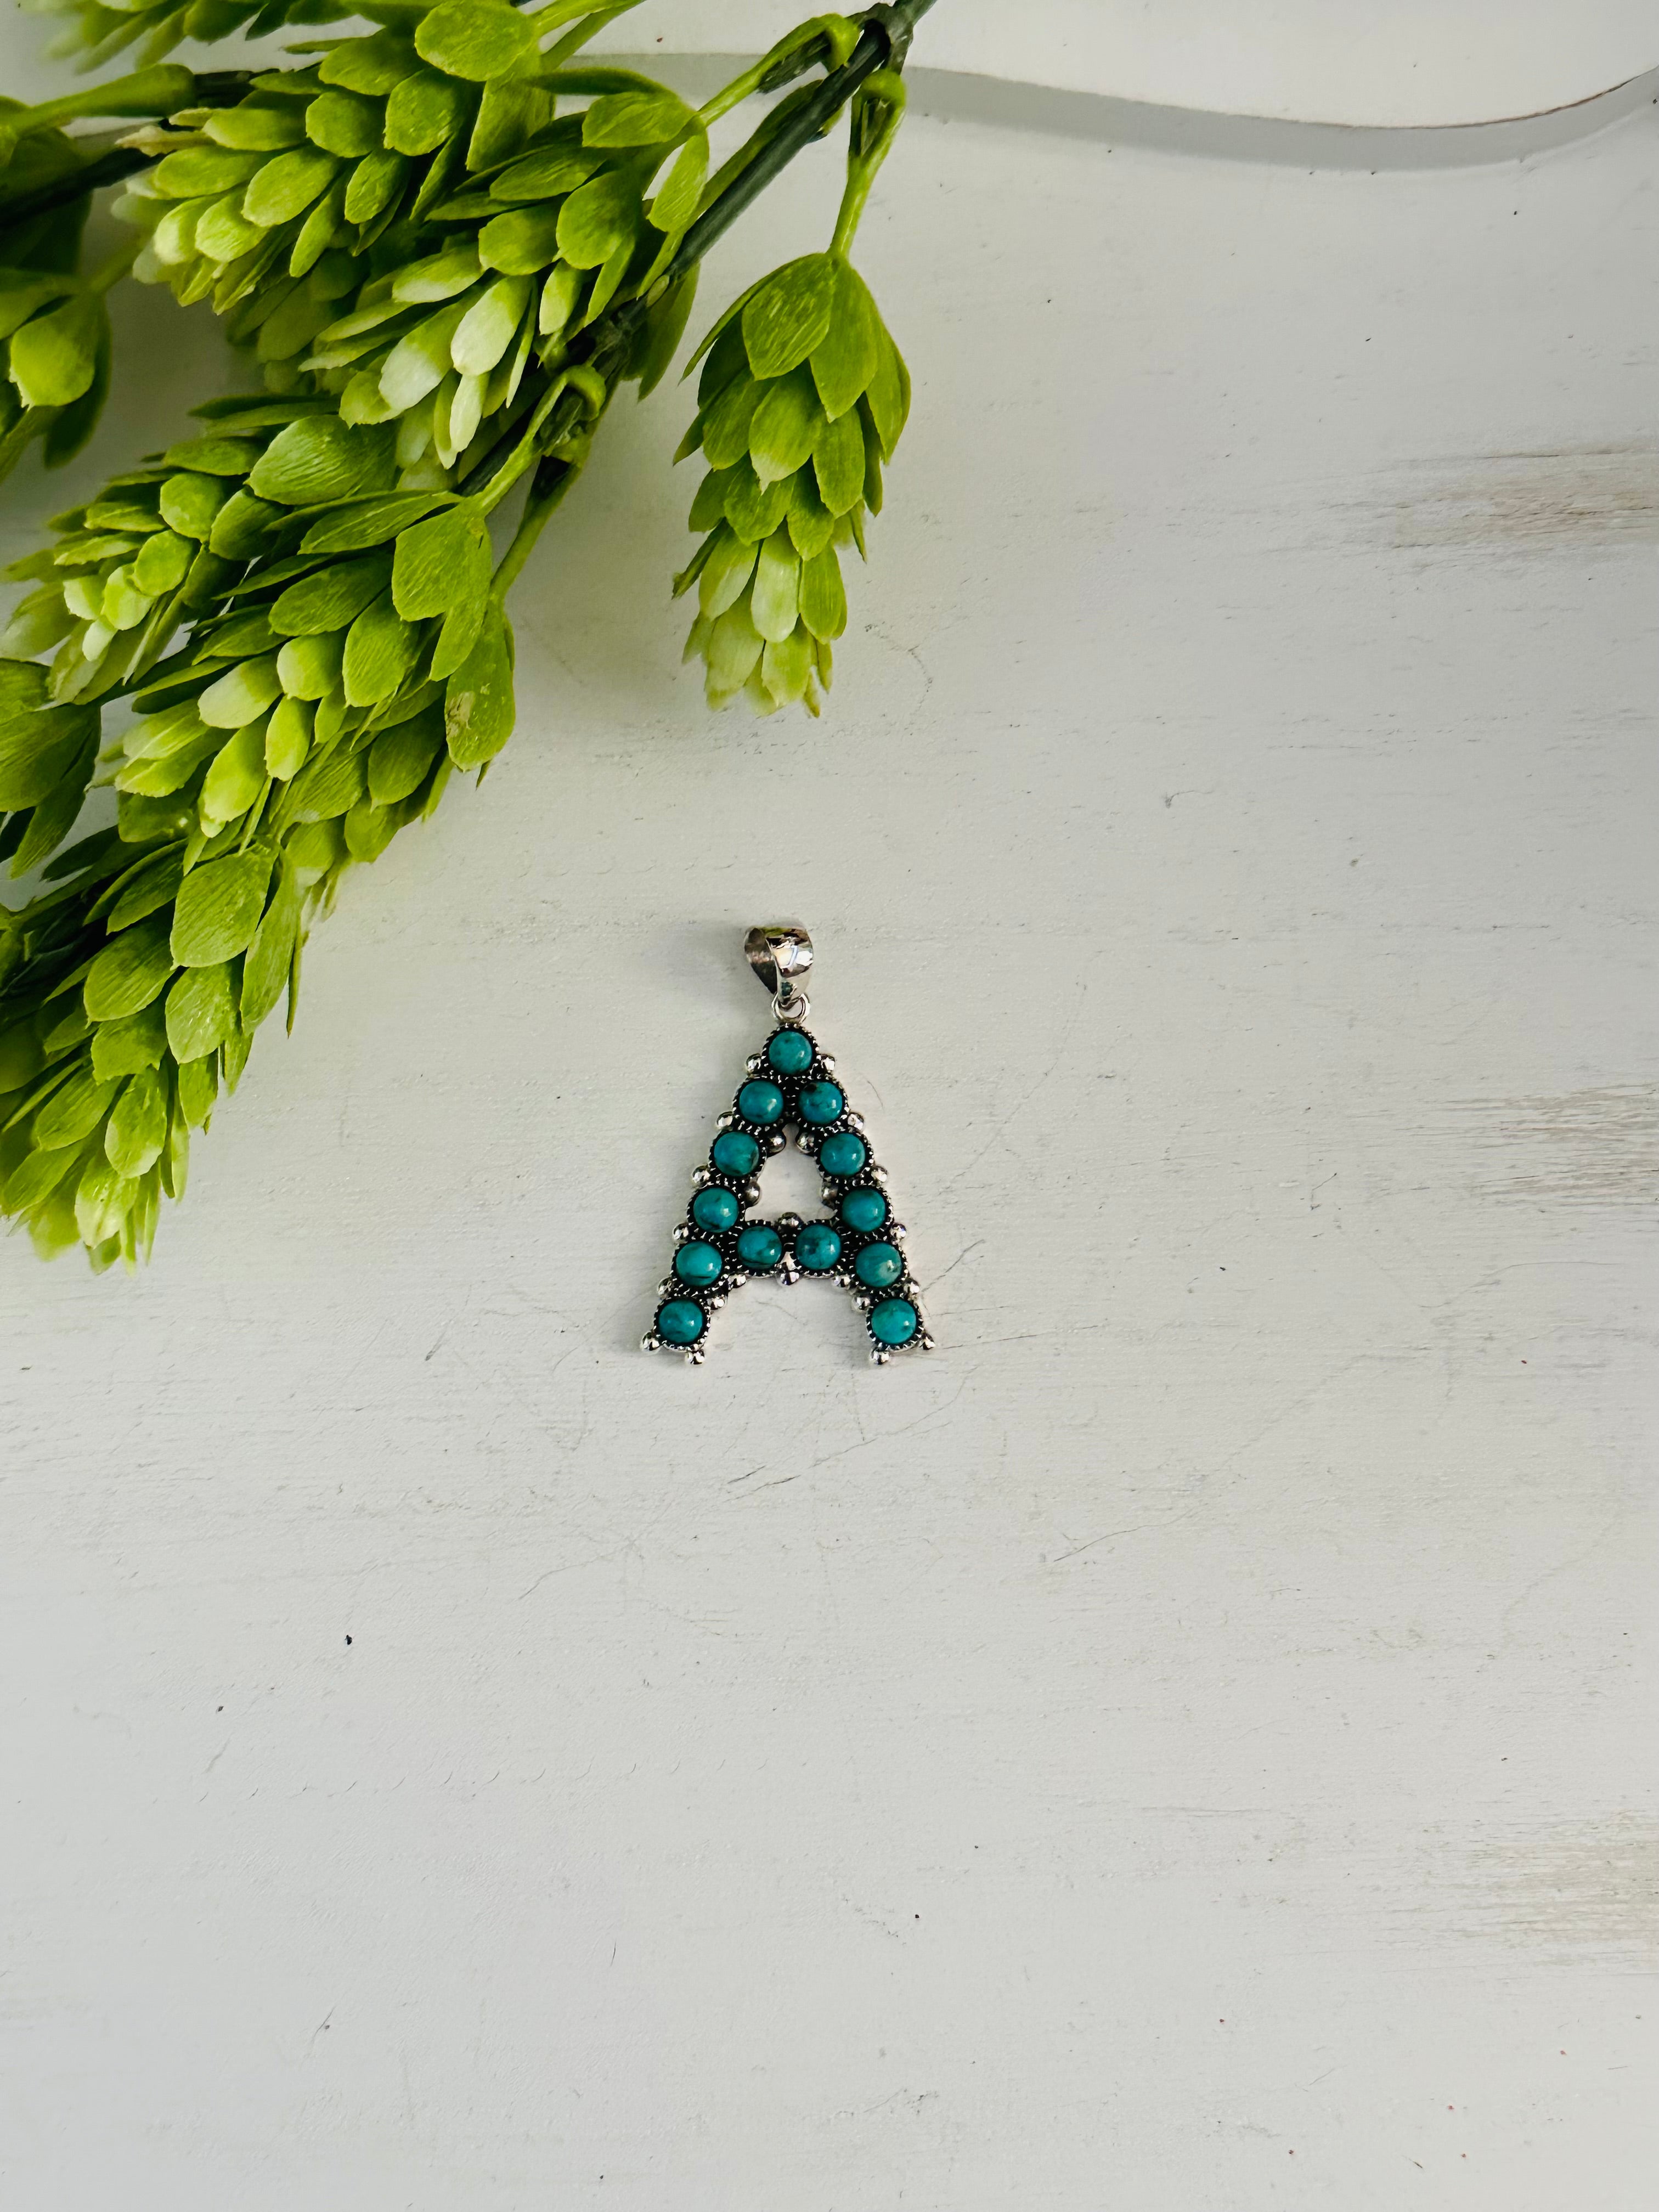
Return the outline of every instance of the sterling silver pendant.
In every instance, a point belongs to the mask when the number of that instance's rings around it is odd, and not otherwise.
[[[720,1115],[707,1160],[695,1170],[686,1218],[675,1231],[676,1249],[643,1349],[680,1351],[692,1364],[705,1358],[710,1320],[732,1291],[763,1276],[793,1284],[806,1277],[834,1281],[846,1288],[863,1315],[874,1363],[884,1365],[898,1352],[934,1348],[903,1251],[904,1227],[892,1216],[885,1171],[875,1162],[862,1117],[850,1109],[835,1066],[805,1026],[811,1008],[799,981],[813,963],[812,940],[799,924],[775,923],[750,929],[744,947],[750,964],[771,996],[775,1025],[760,1051],[750,1056],[731,1110]],[[772,1221],[754,1218],[764,1160],[782,1149],[792,1129],[799,1149],[814,1158],[823,1179],[823,1217],[806,1221],[791,1212]]]

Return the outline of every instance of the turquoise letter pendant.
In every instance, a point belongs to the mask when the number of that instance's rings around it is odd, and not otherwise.
[[[874,1362],[885,1364],[896,1352],[933,1348],[902,1250],[905,1230],[892,1216],[884,1172],[873,1158],[862,1118],[850,1109],[834,1065],[804,1026],[809,1004],[793,980],[812,964],[811,938],[795,925],[773,925],[750,931],[744,950],[773,997],[775,1025],[760,1053],[750,1057],[732,1110],[720,1115],[706,1163],[696,1167],[687,1217],[675,1232],[676,1251],[644,1348],[679,1350],[694,1364],[704,1359],[711,1317],[730,1293],[757,1276],[792,1284],[809,1276],[845,1286],[863,1314]],[[751,1217],[760,1197],[759,1175],[767,1156],[781,1150],[792,1128],[799,1148],[815,1157],[823,1179],[824,1218],[806,1221],[790,1212],[770,1223]]]

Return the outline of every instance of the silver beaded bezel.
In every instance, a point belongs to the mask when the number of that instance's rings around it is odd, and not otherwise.
[[[671,1271],[659,1285],[653,1321],[641,1340],[643,1350],[677,1352],[693,1366],[706,1359],[712,1319],[732,1293],[759,1277],[792,1285],[805,1279],[834,1282],[846,1290],[864,1319],[872,1364],[885,1365],[897,1356],[935,1348],[904,1248],[905,1225],[893,1216],[885,1170],[876,1159],[864,1119],[852,1109],[832,1056],[823,1054],[799,1019],[779,1019],[758,1053],[750,1055],[731,1108],[719,1115],[709,1157],[691,1171],[692,1196],[672,1237],[677,1250],[691,1242],[709,1245],[720,1255],[721,1273],[708,1285],[690,1285]],[[771,1220],[756,1213],[765,1160],[783,1149],[792,1132],[798,1149],[818,1161],[825,1140],[840,1133],[855,1133],[865,1146],[865,1158],[855,1173],[838,1176],[822,1169],[823,1216],[806,1218],[790,1212]],[[746,1176],[724,1172],[713,1162],[714,1142],[733,1128],[753,1138],[760,1152],[756,1170]],[[745,1119],[737,1102],[744,1085],[757,1078],[769,1081],[783,1093],[783,1110],[776,1121],[764,1125]],[[917,1316],[915,1332],[902,1344],[889,1345],[877,1336],[871,1322],[878,1307],[894,1299],[908,1302]],[[899,1254],[902,1272],[891,1285],[871,1288],[857,1278],[858,1255],[874,1244],[890,1244]],[[738,1216],[729,1229],[709,1230],[696,1220],[691,1210],[700,1192],[714,1185],[727,1189],[738,1201]],[[888,1209],[884,1219],[872,1231],[857,1230],[840,1218],[842,1202],[861,1188],[878,1192]],[[689,1345],[660,1334],[658,1324],[665,1305],[682,1299],[700,1308],[702,1328]],[[831,1081],[841,1095],[842,1110],[832,1121],[813,1124],[801,1117],[799,1096],[810,1085]],[[765,1269],[741,1261],[738,1245],[746,1231],[772,1229],[782,1245],[779,1261]],[[830,1267],[809,1268],[797,1249],[801,1237],[827,1227],[839,1240],[838,1257]],[[784,1034],[804,1037],[812,1051],[806,1067],[793,1073],[775,1067],[769,1059],[773,1041]]]

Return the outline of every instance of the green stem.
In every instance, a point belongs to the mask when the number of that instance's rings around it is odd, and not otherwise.
[[[163,154],[137,146],[106,143],[99,151],[83,139],[70,142],[83,152],[83,165],[32,192],[9,200],[0,197],[0,220],[9,228],[60,209],[155,165]],[[138,113],[156,119],[186,106],[224,106],[236,104],[246,94],[253,80],[251,70],[234,70],[192,73],[170,64],[137,74],[126,82],[169,81],[158,88],[168,93],[166,100],[123,108],[108,106],[108,88],[100,87],[75,98],[84,114]],[[7,145],[37,128],[52,127],[48,110],[64,103],[47,103],[41,108],[0,115],[0,158]],[[184,80],[183,98],[178,97],[174,77]]]
[[[524,507],[514,536],[494,573],[493,592],[498,602],[503,599],[523,568],[546,524],[580,472],[580,464],[569,461],[544,463]],[[557,469],[557,475],[544,482],[551,467]]]
[[[489,477],[477,495],[485,513],[493,512],[523,474],[538,457],[541,440],[558,401],[568,398],[573,404],[566,411],[569,419],[555,425],[546,442],[552,443],[574,428],[581,396],[567,382],[556,378],[536,406],[505,461],[493,476]]]
[[[732,109],[758,89],[765,70],[766,63],[758,63],[724,87],[698,110],[699,119],[705,128],[711,126]]]
[[[89,117],[155,117],[167,114],[192,104],[196,86],[194,73],[179,64],[162,64],[33,106],[3,118],[6,132],[21,137],[71,120]]]
[[[542,68],[556,68],[578,52],[613,20],[641,3],[641,0],[617,0],[617,3],[595,9],[575,24],[574,27],[543,56]],[[557,16],[563,11],[554,11]]]
[[[866,12],[858,44],[844,64],[828,73],[819,86],[688,229],[671,263],[655,279],[655,292],[688,272],[805,146],[823,135],[855,93],[878,70],[901,63],[915,25],[933,0],[896,0]],[[630,311],[643,312],[643,302],[634,299],[615,312],[625,320]]]
[[[699,109],[699,119],[708,128],[757,91],[778,89],[822,60],[842,67],[857,45],[858,27],[848,22],[847,38],[839,38],[824,26],[802,26],[789,33],[750,67],[723,88]]]
[[[891,146],[903,115],[906,96],[902,78],[890,69],[872,77],[861,94],[852,126],[856,140],[863,105],[880,100],[885,106],[871,142],[859,153],[849,153],[848,175],[829,252],[843,261],[848,257],[875,178]]]
[[[823,133],[854,96],[884,65],[895,70],[906,53],[914,24],[933,0],[897,0],[868,11],[852,52],[781,126],[689,228],[666,269],[657,273],[648,290],[653,299],[685,275],[798,153]],[[464,494],[478,496],[486,512],[494,511],[538,453],[576,427],[577,397],[555,380],[498,465],[493,451],[460,486]],[[584,349],[581,358],[611,385],[629,349],[633,330],[647,309],[647,296],[638,293],[610,307],[580,337]],[[515,576],[546,518],[534,489],[525,518],[532,523],[532,536],[520,552],[517,538],[504,561]],[[856,205],[860,209],[885,146],[877,140],[866,152],[870,172]],[[550,420],[555,402],[567,395],[574,402],[568,419]],[[779,58],[775,52],[760,67],[775,72]],[[559,481],[565,486],[577,471],[572,466]],[[896,118],[883,129],[890,142]]]
[[[89,196],[93,191],[120,182],[129,176],[153,166],[157,157],[136,148],[114,148],[34,192],[0,204],[0,218],[9,229]],[[0,125],[0,147],[3,147],[4,130]]]
[[[88,290],[95,295],[104,295],[130,270],[145,241],[143,234],[138,234],[123,242],[114,253],[84,281]]]

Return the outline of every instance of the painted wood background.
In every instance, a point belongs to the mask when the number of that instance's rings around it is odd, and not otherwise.
[[[1354,125],[1432,126],[1512,117],[1583,100],[1659,62],[1653,11],[1644,0],[1163,0],[1155,7],[1109,0],[943,0],[928,17],[914,56],[921,66],[1187,109]],[[743,9],[687,9],[683,0],[650,0],[620,21],[615,35],[635,47],[731,53],[750,36],[763,48],[799,20],[793,0],[746,0]]]
[[[296,1036],[264,1034],[138,1282],[0,1250],[6,1413],[0,1480],[0,2175],[16,2212],[482,2212],[625,2204],[645,2212],[1650,2212],[1658,1808],[1654,1796],[1655,540],[1659,532],[1659,115],[1524,162],[1375,176],[1208,160],[919,115],[891,161],[861,256],[915,372],[917,400],[822,725],[705,714],[665,583],[684,551],[684,393],[623,407],[518,594],[520,732],[489,779],[353,881],[313,945]],[[690,1167],[767,1016],[740,935],[779,908],[817,933],[816,1013],[892,1170],[942,1349],[873,1372],[838,1295],[744,1291],[700,1372],[636,1352]],[[223,371],[211,328],[149,293],[123,301],[131,385],[76,481],[120,465]],[[826,153],[724,248],[708,304],[820,235],[836,185]],[[75,489],[29,477],[10,490],[7,554]]]

